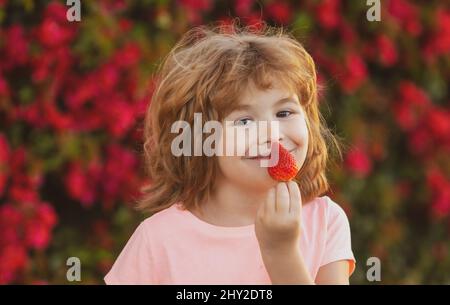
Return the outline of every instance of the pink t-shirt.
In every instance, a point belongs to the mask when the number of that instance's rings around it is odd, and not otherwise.
[[[177,203],[170,207],[153,215],[142,222],[137,228],[104,279],[107,284],[272,284],[263,263],[253,225],[234,227],[217,226],[203,221],[187,210],[182,210]],[[299,246],[311,277],[315,278],[320,267],[334,261],[349,260],[349,275],[355,270],[355,259],[352,252],[349,222],[343,209],[327,196],[322,196],[303,206],[302,219],[302,234]]]

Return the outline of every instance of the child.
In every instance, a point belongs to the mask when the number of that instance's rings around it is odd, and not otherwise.
[[[229,27],[214,28],[198,27],[185,34],[162,64],[157,85],[145,120],[144,147],[147,169],[152,182],[144,190],[144,196],[138,207],[153,214],[138,226],[105,278],[106,284],[347,284],[355,268],[355,260],[351,248],[350,227],[344,211],[327,196],[318,197],[329,189],[325,173],[328,158],[327,144],[338,144],[326,127],[318,109],[315,65],[311,57],[296,40],[282,30],[266,27],[259,31]],[[173,132],[173,123],[183,121],[193,125],[195,114],[202,114],[202,123],[217,121],[222,124],[218,147],[244,147],[245,155],[217,154],[213,156],[202,154],[175,156],[173,141],[179,135]],[[279,182],[269,175],[267,168],[261,166],[261,161],[270,158],[275,144],[280,144],[294,156],[300,170],[293,180]],[[237,143],[226,143],[226,134],[254,128],[261,121],[277,123],[278,135],[260,132],[256,139],[244,140],[237,138]],[[249,151],[257,146],[258,155],[250,155]]]

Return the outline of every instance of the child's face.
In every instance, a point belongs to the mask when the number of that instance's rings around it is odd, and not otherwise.
[[[235,110],[226,117],[223,124],[224,135],[223,140],[225,139],[225,134],[244,129],[256,129],[257,125],[264,121],[270,126],[272,122],[277,122],[279,131],[277,137],[271,139],[270,127],[264,132],[258,132],[257,137],[237,137],[235,144],[224,142],[225,146],[240,147],[241,151],[245,151],[245,156],[217,156],[222,178],[229,180],[228,182],[235,183],[250,189],[267,189],[274,186],[277,182],[270,177],[267,171],[267,167],[261,167],[261,159],[251,157],[251,152],[257,147],[259,156],[266,156],[270,154],[271,142],[279,141],[282,145],[294,155],[300,168],[303,164],[306,157],[308,145],[308,129],[304,112],[297,95],[274,83],[273,87],[265,91],[260,90],[251,85],[239,102],[240,109]]]

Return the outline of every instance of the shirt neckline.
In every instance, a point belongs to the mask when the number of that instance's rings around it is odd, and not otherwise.
[[[173,209],[179,213],[185,215],[186,217],[192,224],[206,232],[211,232],[212,234],[224,236],[249,236],[255,234],[254,229],[254,224],[247,225],[243,226],[235,226],[231,227],[221,226],[215,225],[204,221],[199,218],[190,211],[186,209],[183,209],[180,203],[173,204]]]

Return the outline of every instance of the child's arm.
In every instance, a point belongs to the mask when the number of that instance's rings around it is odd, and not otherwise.
[[[276,188],[269,192],[267,201],[263,204],[258,213],[255,225],[255,229],[260,247],[261,253],[266,269],[273,284],[348,284],[349,268],[349,263],[344,260],[332,262],[321,267],[315,280],[311,279],[299,247],[298,247],[301,229],[301,218],[302,206],[301,195],[297,183],[293,182],[287,183],[279,183]]]
[[[262,250],[262,256],[266,269],[273,284],[314,284],[314,282],[311,278],[307,269],[302,255],[297,247],[284,250],[279,249],[275,250]]]
[[[331,285],[349,285],[349,262],[346,260],[343,260],[330,263],[321,267],[318,272],[315,280],[316,284]]]
[[[349,264],[347,260],[343,260],[330,263],[320,268],[314,282],[308,272],[301,253],[298,248],[296,248],[285,251],[264,251],[262,254],[265,265],[273,284],[308,284],[331,285],[349,285],[348,271],[349,269]]]
[[[315,284],[308,272],[302,255],[298,247],[301,228],[301,195],[297,183],[293,182],[279,183],[276,188],[270,190],[266,201],[258,211],[255,226],[255,231],[260,247],[261,253],[266,269],[273,284]]]

